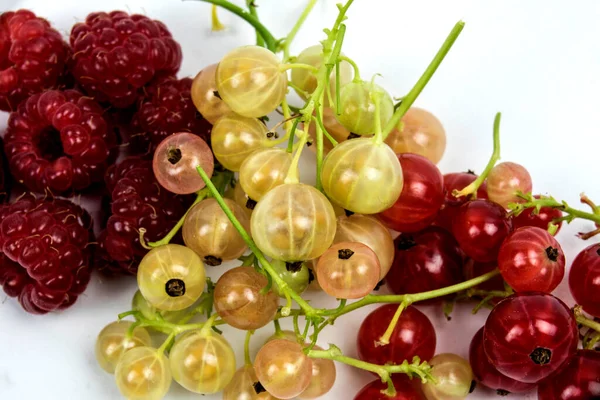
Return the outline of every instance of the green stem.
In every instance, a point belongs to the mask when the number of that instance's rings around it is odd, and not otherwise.
[[[323,190],[321,176],[323,165],[324,152],[323,141],[323,130],[321,124],[317,124],[315,128],[316,140],[316,188],[321,191]],[[317,108],[317,115],[323,115],[323,102],[321,101],[323,96],[322,95]]]
[[[424,383],[433,379],[431,375],[431,366],[426,362],[421,362],[416,357],[412,364],[405,360],[402,364],[394,365],[379,365],[370,363],[360,360],[345,356],[342,353],[336,346],[330,345],[329,350],[309,350],[307,354],[309,358],[315,358],[328,359],[343,363],[357,368],[372,372],[380,376],[383,382],[389,382],[391,374],[400,373],[406,374],[410,376],[419,376],[422,382]]]
[[[220,31],[224,29],[225,29],[225,27],[221,22],[219,19],[216,5],[212,5],[211,16],[211,30],[214,31]]]
[[[247,6],[250,14],[259,21],[258,14],[256,9],[256,5],[254,4],[254,0],[247,0],[246,3]],[[256,42],[257,46],[264,47],[265,47],[265,43],[263,38],[260,33],[256,30]]]
[[[251,365],[252,361],[250,355],[250,342],[251,338],[255,331],[253,330],[249,330],[248,332],[247,330],[244,346],[244,350],[245,364],[247,365]]]
[[[294,315],[293,318],[293,325],[294,331],[296,335],[296,336],[300,336],[299,323],[299,315]]]
[[[284,60],[285,61],[289,60],[290,56],[290,47],[295,37],[305,21],[316,4],[317,0],[310,0],[293,27],[284,40],[283,44]]]
[[[298,167],[300,156],[304,148],[308,138],[308,134],[306,133],[309,128],[310,121],[304,127],[305,131],[306,130],[298,143],[298,147],[294,155],[291,163],[286,177],[284,181],[285,184],[295,183],[299,183],[299,169]]]
[[[282,331],[281,326],[278,319],[274,319],[273,324],[274,322],[275,334],[275,335],[279,336],[282,335]]]
[[[578,324],[585,326],[594,330],[600,333],[600,322],[597,322],[588,318],[583,315],[581,306],[575,306],[574,309],[574,313]]]
[[[294,140],[296,135],[296,131],[300,120],[301,119],[297,118],[294,121],[289,134],[288,143],[286,151],[291,154],[293,151]]]
[[[403,301],[398,307],[396,311],[383,336],[379,339],[378,344],[381,345],[388,345],[390,339],[402,313],[404,309],[410,305],[408,302]]]
[[[354,79],[356,79],[361,80],[360,75],[359,68],[355,61],[348,57],[343,55],[339,55],[339,60],[345,61],[349,63],[353,67],[354,71]]]
[[[423,74],[412,89],[404,98],[401,104],[383,130],[384,140],[397,125],[427,84],[449,51],[460,34],[464,27],[464,22],[459,21],[454,27],[445,41]]]
[[[222,197],[201,166],[197,166],[197,170],[211,192],[217,202],[218,202],[222,209],[253,253],[260,262],[263,267],[277,284],[281,292],[288,293],[292,299],[296,302],[307,315],[314,315],[317,311],[312,307],[299,295],[293,290],[289,288],[289,286],[276,272],[242,225],[227,205]],[[286,316],[289,315],[290,310],[282,309],[282,315]]]
[[[500,129],[501,113],[497,113],[494,120],[493,137],[493,152],[487,165],[482,173],[470,184],[461,190],[454,190],[452,194],[456,197],[466,196],[474,194],[485,180],[494,166],[500,158]]]
[[[270,50],[274,52],[277,50],[277,41],[267,28],[260,22],[256,16],[240,7],[226,0],[199,0],[201,1],[213,4],[222,7],[235,14],[246,21],[253,26],[256,31],[264,40],[266,47]]]
[[[165,237],[158,241],[152,242],[147,243],[147,246],[153,248],[165,245],[170,243],[173,238],[179,231],[183,225],[188,214],[193,207],[194,206],[206,198],[210,195],[210,191],[206,188],[204,188],[197,192],[196,198],[192,204],[185,213],[176,224]]]
[[[313,119],[320,127],[324,136],[329,140],[331,144],[335,147],[338,143],[329,133],[323,124],[323,117],[319,113],[320,110],[317,110],[317,116]]]
[[[398,304],[404,302],[411,304],[422,301],[444,296],[462,291],[476,286],[493,278],[499,274],[498,269],[480,276],[464,282],[443,288],[430,291],[412,294],[396,295],[368,295],[362,299],[346,306],[341,310],[326,310],[320,313],[322,315],[334,316],[335,318],[353,311],[357,309],[371,304],[384,303],[394,303]]]
[[[573,208],[565,201],[558,201],[552,197],[540,196],[540,198],[536,198],[529,194],[518,193],[519,197],[525,200],[525,202],[516,204],[510,204],[509,207],[513,215],[518,215],[526,209],[531,208],[538,210],[544,207],[556,208],[567,214],[559,219],[552,222],[565,221],[568,223],[572,222],[576,218],[588,220],[600,224],[600,214],[593,212],[588,212]]]
[[[161,345],[157,350],[158,353],[164,353],[170,345],[171,343],[174,339],[177,333],[174,331],[172,331]]]

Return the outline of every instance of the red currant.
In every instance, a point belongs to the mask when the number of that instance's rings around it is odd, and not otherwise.
[[[491,272],[497,268],[497,262],[492,262],[482,263],[469,259],[464,263],[463,270],[463,275],[465,280],[469,280],[487,273]],[[475,287],[477,289],[489,291],[502,291],[505,289],[504,282],[501,275],[498,275],[493,278]]]
[[[393,264],[386,278],[386,282],[392,291],[398,294],[415,293],[437,289],[462,282],[462,271],[463,255],[452,235],[439,227],[430,227],[420,232],[412,234],[402,234],[395,241],[396,251]]]
[[[577,400],[600,399],[600,352],[589,350],[579,350],[566,367],[560,372],[549,379],[541,383],[538,389],[538,400]]]
[[[535,388],[537,384],[519,382],[500,373],[496,369],[490,362],[484,351],[483,342],[483,334],[484,328],[482,327],[475,335],[471,342],[469,352],[469,360],[475,376],[479,383],[491,389],[497,390],[498,394],[504,395],[510,393],[521,393],[529,391]]]
[[[420,389],[407,377],[399,375],[395,375],[392,379],[397,394],[393,396],[388,396],[383,392],[387,389],[388,385],[380,380],[376,380],[368,384],[355,396],[354,400],[426,400]]]
[[[484,348],[490,362],[499,372],[517,381],[536,384],[556,371],[575,354],[578,342],[578,334],[577,325],[573,314],[561,300],[551,295],[537,292],[515,294],[500,302],[489,315],[484,328]]]
[[[398,304],[386,304],[376,309],[369,314],[362,323],[357,336],[357,346],[360,359],[370,363],[379,364],[399,364],[406,360],[411,361],[415,355],[424,361],[431,359],[435,355],[436,341],[436,335],[434,327],[426,315],[413,306],[404,309],[389,340],[389,344],[382,345],[379,341],[386,331],[398,307]]]
[[[512,216],[513,225],[514,229],[527,226],[536,226],[547,231],[549,223],[563,216],[563,212],[556,208],[546,207],[542,207],[536,214],[535,207],[524,209],[518,216]],[[557,223],[558,228],[556,234],[559,231],[562,225],[562,221]],[[535,195],[535,199],[539,199],[541,195]]]
[[[444,204],[438,213],[434,224],[451,231],[453,220],[461,205],[468,201],[468,197],[464,196],[458,198],[453,195],[453,190],[460,190],[464,188],[474,181],[478,177],[475,174],[469,171],[470,172],[450,173],[443,176],[445,195],[445,200]],[[477,198],[483,199],[487,199],[487,185],[484,181],[477,191]]]
[[[498,266],[505,281],[517,292],[528,291],[537,291],[549,293],[553,291],[563,279],[565,270],[565,256],[560,245],[548,231],[537,227],[523,227],[511,233],[502,244],[498,257]]]
[[[569,274],[569,284],[570,290],[576,302],[588,313],[600,318],[600,244],[594,244],[585,249],[576,257],[571,266]]]
[[[511,231],[512,225],[504,208],[498,204],[487,200],[473,200],[462,205],[459,210],[453,221],[453,234],[463,251],[470,257],[477,261],[484,262],[488,262],[496,260],[501,244]]]
[[[426,158],[417,154],[406,153],[397,155],[403,171],[404,183],[400,196],[393,206],[379,214],[381,221],[390,228],[402,232],[414,232],[425,228],[433,222],[444,201],[444,195],[443,178],[438,168]]]

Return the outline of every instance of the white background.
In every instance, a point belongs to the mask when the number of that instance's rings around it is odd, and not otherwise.
[[[600,70],[600,52],[598,47],[600,3],[592,1],[565,2],[555,1],[455,1],[357,0],[350,10],[344,52],[357,61],[365,78],[375,73],[383,74],[379,81],[394,96],[403,96],[420,75],[456,21],[464,18],[467,26],[444,63],[415,104],[433,111],[444,124],[448,137],[447,151],[439,166],[444,173],[470,169],[481,171],[491,152],[492,123],[495,111],[502,111],[502,159],[520,162],[528,168],[533,178],[535,192],[548,193],[575,204],[581,191],[600,201],[597,167],[600,118],[600,85],[597,75]],[[15,300],[0,296],[0,399],[118,399],[119,395],[111,376],[103,372],[95,363],[93,348],[96,334],[120,312],[127,310],[135,288],[134,278],[111,282],[96,275],[85,294],[69,311],[43,316],[25,314]],[[242,21],[224,11],[219,13],[228,30],[224,32],[210,32],[210,6],[195,1],[161,0],[54,0],[0,0],[0,10],[29,8],[52,21],[66,35],[74,22],[83,20],[90,11],[122,9],[162,19],[183,47],[184,60],[180,76],[194,76],[202,67],[214,62],[235,46],[251,43],[254,39],[253,31]],[[438,334],[438,352],[450,351],[467,357],[470,339],[484,322],[486,311],[472,317],[466,307],[455,313],[452,322],[447,322],[437,307],[421,307],[435,324]],[[279,37],[286,35],[305,4],[305,0],[257,0],[262,21]],[[331,26],[336,14],[335,0],[320,0],[293,47],[295,53],[323,39],[322,28]],[[355,344],[356,332],[368,309],[363,309],[344,317],[321,334],[320,343],[336,342],[348,356],[356,356]],[[339,365],[337,385],[324,399],[351,399],[362,386],[373,379],[369,374]],[[592,223],[578,222],[564,229],[559,236],[569,261],[587,244],[574,237],[577,231],[592,229]],[[242,365],[243,333],[226,329],[225,334],[233,346]],[[314,176],[314,155],[305,152],[303,176],[309,180]],[[174,384],[167,398],[178,399],[199,398]],[[253,352],[271,331],[270,326],[258,333],[253,341]],[[573,304],[564,281],[555,294]],[[312,295],[316,305],[333,307],[334,300]],[[470,398],[482,399],[495,397],[479,388]],[[229,265],[209,269],[209,274],[216,279]],[[534,394],[510,398],[536,399]],[[4,128],[6,116],[1,116],[0,127]],[[203,399],[219,399],[220,394]]]

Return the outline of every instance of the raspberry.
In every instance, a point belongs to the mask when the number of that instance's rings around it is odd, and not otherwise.
[[[48,189],[54,192],[64,192],[70,189],[84,189],[94,182],[101,181],[107,166],[110,161],[111,151],[116,146],[116,135],[108,126],[102,115],[103,111],[97,103],[74,90],[58,91],[54,90],[34,95],[19,105],[18,110],[10,114],[5,139],[5,149],[9,165],[15,179],[22,182],[30,190],[42,192]]]
[[[162,239],[175,225],[185,213],[192,200],[190,196],[178,196],[162,188],[155,179],[152,169],[151,161],[136,157],[129,157],[118,164],[108,169],[106,176],[106,183],[111,195],[112,202],[111,207],[112,215],[108,218],[106,230],[99,237],[100,250],[96,261],[99,269],[109,272],[118,272],[135,274],[140,260],[149,251],[140,245],[139,234],[141,228],[146,229],[145,240],[150,242]]]
[[[90,278],[90,255],[87,246],[91,238],[91,218],[83,209],[67,200],[59,199],[37,199],[32,195],[27,195],[13,203],[0,207],[0,282],[6,294],[12,297],[17,297],[23,308],[32,314],[41,314],[71,306],[86,287]]]
[[[38,17],[29,10],[19,10],[15,12],[5,12],[0,15],[0,110],[13,111],[24,100],[31,95],[48,89],[57,87],[65,70],[65,65],[70,52],[68,45],[63,40],[59,32],[52,28],[46,20]]]
[[[117,107],[122,108],[133,104],[139,97],[142,92],[142,88],[154,79],[175,74],[179,69],[182,59],[181,47],[173,38],[164,24],[141,15],[129,15],[121,10],[108,13],[100,12],[89,14],[85,22],[76,24],[71,31],[70,42],[74,52],[72,72],[76,80],[87,92],[101,102],[108,102]]]
[[[152,86],[147,89],[147,95],[140,105],[138,111],[133,118],[132,122],[134,131],[143,136],[149,143],[152,150],[166,137],[177,132],[190,132],[198,135],[208,142],[212,125],[201,116],[194,105],[191,96],[192,79],[186,78],[179,80],[173,78],[160,84]]]

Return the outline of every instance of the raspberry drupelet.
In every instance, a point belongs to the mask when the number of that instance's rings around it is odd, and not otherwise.
[[[111,210],[112,214],[108,219],[106,228],[99,237],[100,249],[95,261],[98,268],[108,273],[122,273],[135,274],[140,260],[149,251],[140,244],[140,229],[145,229],[144,239],[148,242],[160,240],[170,231],[184,214],[193,200],[193,196],[178,196],[166,190],[160,186],[154,176],[152,169],[152,162],[138,157],[129,157],[108,169],[106,176],[106,182],[108,189],[111,193]]]
[[[93,236],[91,218],[83,209],[69,201],[62,199],[40,198],[28,194],[14,202],[0,207],[0,284],[8,296],[16,297],[25,310],[34,314],[43,314],[51,311],[68,308],[86,288],[90,278],[90,248],[88,244]]]
[[[37,17],[33,12],[26,10],[19,10],[15,12],[9,11],[0,14],[0,110],[9,111],[15,110],[20,103],[31,95],[42,91],[60,86],[61,82],[66,70],[65,66],[70,53],[69,45],[62,39],[61,34],[50,26],[49,22],[42,18]]]
[[[33,95],[20,105],[17,110],[10,115],[5,137],[5,150],[10,169],[15,180],[21,182],[30,190],[43,193],[48,190],[55,193],[84,189],[94,182],[102,181],[106,169],[111,160],[111,154],[117,143],[116,135],[109,127],[103,116],[103,110],[96,102],[74,90],[59,91],[53,90]]]
[[[130,106],[137,101],[147,84],[162,77],[174,75],[179,69],[182,61],[182,53],[180,45],[172,38],[171,34],[163,23],[141,15],[130,15],[121,11],[113,11],[109,13],[99,12],[89,14],[84,22],[76,24],[72,29],[70,36],[70,42],[73,49],[73,59],[72,72],[76,80],[86,92],[100,102],[108,102],[113,106],[121,108]]]
[[[206,141],[210,141],[211,124],[201,116],[194,105],[191,95],[191,86],[193,82],[191,78],[185,78],[178,80],[174,78],[170,78],[159,84],[148,87],[146,95],[142,101],[137,112],[134,116],[132,123],[132,129],[148,143],[151,150],[155,149],[162,140],[173,133],[188,132],[196,134]]]

